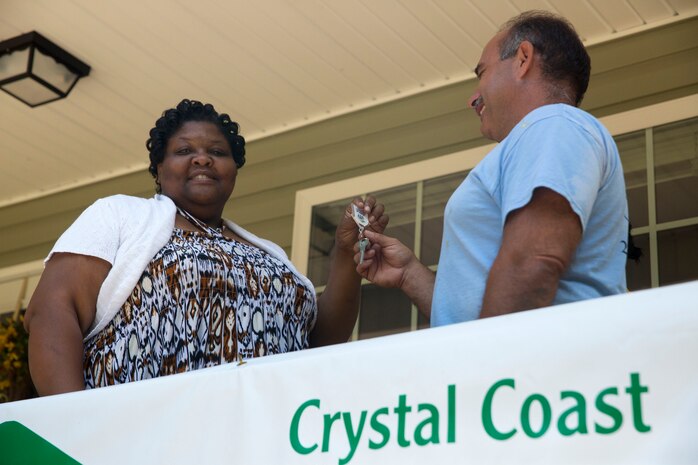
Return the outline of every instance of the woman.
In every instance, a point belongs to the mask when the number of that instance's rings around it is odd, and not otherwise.
[[[357,317],[360,278],[355,272],[353,247],[358,238],[358,230],[350,215],[351,203],[337,229],[326,290],[317,300],[311,282],[296,271],[281,248],[220,217],[225,204],[233,191],[238,170],[245,162],[244,140],[227,114],[218,114],[211,105],[184,99],[176,108],[165,111],[152,130],[146,145],[150,153],[150,172],[154,176],[158,194],[150,200],[120,195],[101,199],[88,208],[59,239],[46,260],[46,266],[26,313],[25,325],[30,334],[30,368],[38,393],[44,395],[121,383],[197,369],[246,358],[347,341]],[[372,228],[382,232],[389,219],[371,197],[365,203],[358,199],[353,202],[370,217]]]

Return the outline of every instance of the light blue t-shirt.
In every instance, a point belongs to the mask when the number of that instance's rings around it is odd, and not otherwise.
[[[564,196],[580,219],[584,234],[570,266],[561,278],[553,305],[626,292],[625,270],[628,218],[623,171],[615,142],[598,120],[580,109],[565,104],[554,104],[537,108],[522,119],[513,129],[471,172],[450,198],[445,209],[443,239],[432,304],[431,325],[436,326],[478,319],[480,313],[488,274],[500,248],[505,220],[509,213],[528,204],[535,188],[546,187]]]

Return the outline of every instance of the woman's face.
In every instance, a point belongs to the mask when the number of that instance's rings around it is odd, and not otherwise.
[[[237,168],[228,142],[216,125],[209,122],[188,121],[168,140],[163,161],[156,166],[162,193],[168,196],[180,207],[197,216],[220,216],[224,205],[232,193],[235,185]],[[199,217],[202,220],[214,219]]]

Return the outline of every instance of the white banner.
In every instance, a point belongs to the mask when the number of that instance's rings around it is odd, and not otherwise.
[[[526,312],[513,315],[276,356],[114,387],[0,405],[0,453],[28,454],[33,432],[82,464],[327,464],[451,464],[455,463],[646,464],[698,464],[698,282],[686,284]]]

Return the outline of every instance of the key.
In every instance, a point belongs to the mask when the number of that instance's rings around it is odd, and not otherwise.
[[[365,227],[369,225],[369,220],[360,210],[355,204],[352,204],[352,217],[359,229],[359,236],[361,236]]]
[[[359,242],[360,259],[359,264],[363,263],[364,259],[364,255],[366,250],[370,244],[368,238],[362,238]]]

